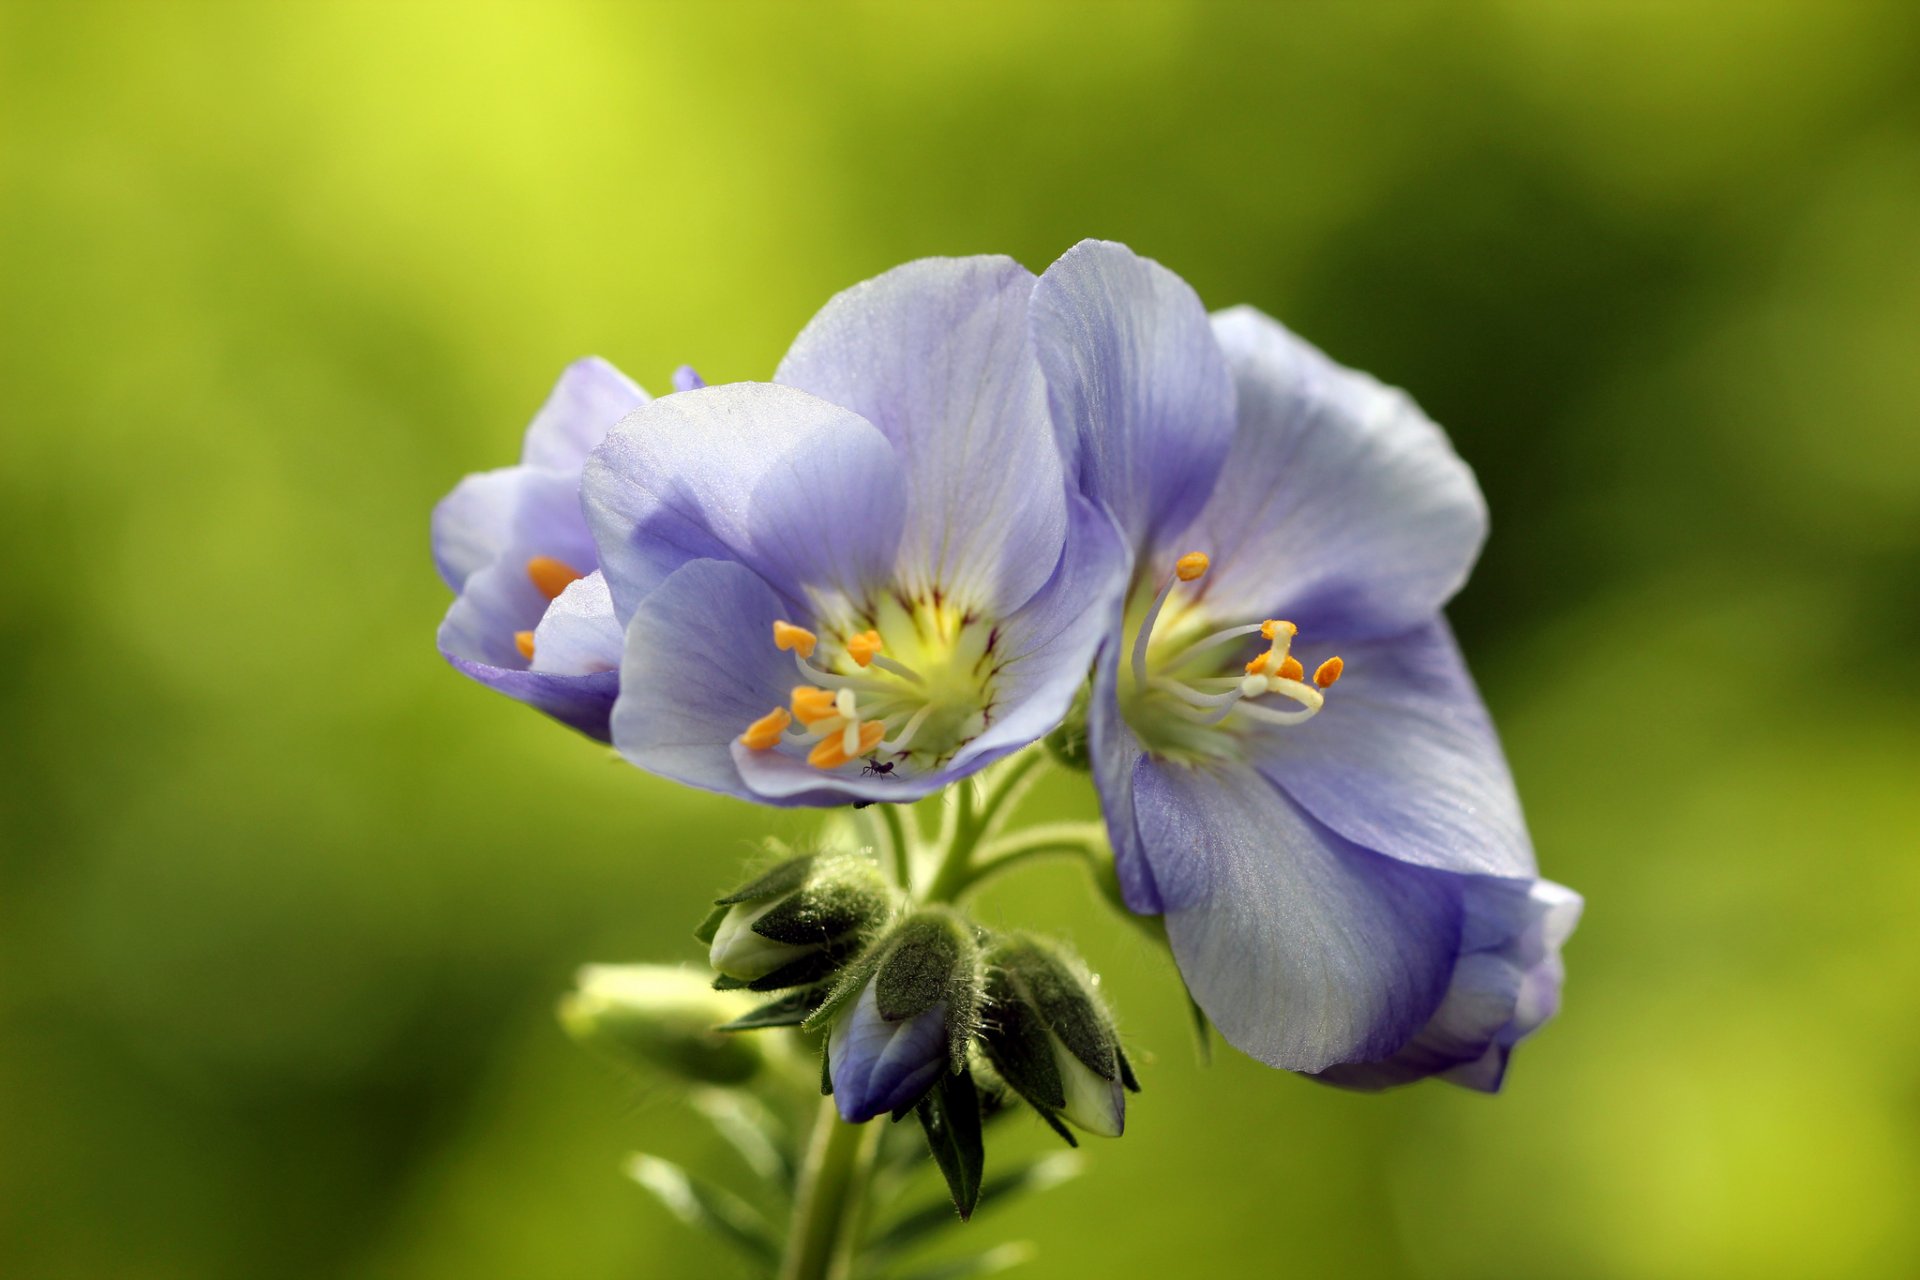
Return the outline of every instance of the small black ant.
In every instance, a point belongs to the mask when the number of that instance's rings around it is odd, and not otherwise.
[[[896,762],[889,761],[883,762],[876,757],[872,757],[867,760],[861,776],[889,777],[896,767]]]

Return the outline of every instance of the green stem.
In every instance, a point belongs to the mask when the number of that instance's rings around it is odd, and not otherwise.
[[[891,847],[895,880],[904,889],[911,889],[912,846],[909,842],[905,824],[896,806],[882,803],[875,806],[888,833]]]
[[[1019,863],[1039,857],[1069,855],[1085,858],[1097,868],[1107,846],[1103,825],[1096,823],[1058,823],[1029,828],[1015,836],[993,842],[982,849],[979,858],[972,863],[968,888]]]
[[[831,1097],[822,1099],[801,1173],[800,1187],[779,1280],[843,1280],[850,1275],[859,1237],[859,1223],[881,1130],[877,1124],[853,1125],[841,1120]]]

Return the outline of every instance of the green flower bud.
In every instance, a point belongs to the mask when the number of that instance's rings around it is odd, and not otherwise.
[[[753,1000],[742,993],[715,991],[700,974],[676,967],[651,965],[588,965],[579,972],[576,989],[561,1000],[558,1013],[563,1027],[576,1041],[593,1048],[631,1069],[664,1071],[692,1082],[728,1085],[742,1083],[755,1076],[767,1059],[759,1038],[733,1035],[715,1029],[749,1011]]]
[[[1118,1137],[1124,1129],[1125,1090],[1138,1090],[1110,1017],[1096,992],[1097,983],[1082,964],[1051,944],[1025,934],[998,939],[987,951],[986,1018],[982,1041],[986,1056],[1000,1076],[1071,1143],[1075,1141],[1063,1121],[1096,1136]]]
[[[721,976],[720,987],[745,986],[758,991],[770,991],[822,982],[856,954],[874,928],[887,917],[891,893],[877,869],[866,858],[841,854],[818,854],[789,859],[741,889],[716,901],[715,910],[695,935],[709,944],[710,963]]]

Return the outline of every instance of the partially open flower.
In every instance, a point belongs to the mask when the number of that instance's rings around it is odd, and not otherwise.
[[[693,785],[778,805],[915,800],[1035,740],[1060,720],[1081,684],[1122,579],[1121,549],[1108,520],[1065,486],[1026,329],[1032,275],[1005,258],[913,262],[835,297],[796,339],[773,383],[715,386],[651,403],[625,418],[588,462],[583,493],[625,642],[612,740],[633,764]]]
[[[766,992],[823,981],[860,950],[871,931],[887,917],[891,893],[871,861],[854,855],[804,855],[783,862],[738,891],[716,900],[715,910],[695,935],[710,944],[710,961],[726,985],[744,985]]]
[[[1124,1129],[1125,1089],[1138,1089],[1108,1013],[1097,993],[1097,983],[1084,967],[1052,945],[1022,934],[996,941],[987,951],[986,1006],[981,1039],[986,1055],[1000,1076],[1068,1140],[1075,1141],[1061,1120],[1096,1136],[1118,1137]]]
[[[945,1072],[958,1072],[966,1063],[969,1043],[978,1026],[980,991],[977,948],[969,925],[948,910],[927,908],[905,919],[879,941],[848,975],[811,1022],[828,1027],[827,1076],[839,1112],[850,1124],[901,1111],[918,1101]]]
[[[456,596],[437,634],[439,649],[452,665],[479,682],[544,711],[584,733],[605,741],[618,683],[620,634],[580,502],[581,471],[589,452],[624,414],[649,400],[645,393],[605,361],[587,357],[569,366],[528,428],[520,465],[468,476],[433,510],[432,541],[436,565]]]

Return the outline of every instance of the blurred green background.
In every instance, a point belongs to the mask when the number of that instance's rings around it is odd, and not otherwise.
[[[1196,1065],[1172,973],[1064,867],[1033,868],[987,896],[987,917],[1062,929],[1104,970],[1146,1077],[1125,1141],[1095,1146],[1088,1176],[975,1229],[1042,1245],[1028,1276],[1824,1277],[1920,1274],[1920,428],[1920,9],[1852,4],[1036,5],[88,4],[0,6],[0,628],[0,1276],[41,1278],[626,1277],[696,1274],[712,1254],[618,1173],[636,1145],[699,1164],[718,1156],[666,1093],[628,1083],[562,1039],[550,1010],[582,960],[691,958],[700,901],[733,878],[747,836],[797,823],[670,787],[449,671],[431,643],[447,598],[426,553],[428,507],[465,472],[511,461],[525,422],[566,360],[598,351],[658,392],[683,360],[715,380],[767,377],[792,334],[833,291],[916,255],[1007,251],[1037,270],[1083,235],[1116,237],[1180,270],[1213,306],[1254,301],[1346,360],[1412,389],[1479,471],[1495,515],[1492,543],[1453,615],[1505,734],[1547,872],[1588,895],[1563,1018],[1526,1047],[1498,1100],[1432,1085],[1384,1097],[1346,1096],[1223,1054]],[[1020,1120],[1011,1148],[1052,1141]]]

